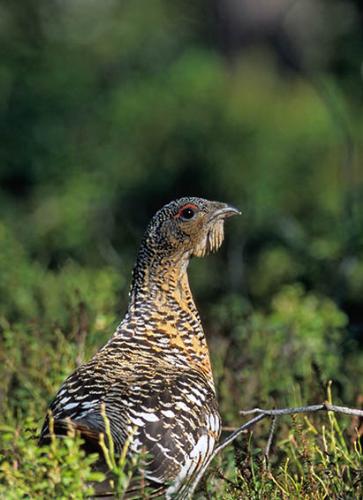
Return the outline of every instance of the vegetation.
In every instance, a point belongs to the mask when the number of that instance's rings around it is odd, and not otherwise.
[[[358,2],[319,2],[324,13],[314,12],[318,37],[300,45],[297,29],[294,60],[286,60],[273,41],[262,40],[233,48],[233,58],[218,35],[220,19],[215,19],[205,2],[133,2],[62,2],[50,7],[46,1],[2,2],[0,42],[3,56],[0,62],[1,163],[0,178],[0,498],[85,498],[91,494],[90,482],[104,479],[91,469],[96,456],[84,456],[78,437],[68,437],[39,450],[35,441],[48,404],[66,376],[82,361],[89,358],[111,335],[125,310],[132,265],[142,233],[152,213],[166,202],[181,195],[196,195],[233,203],[243,211],[242,217],[228,222],[225,244],[219,254],[190,263],[191,283],[208,336],[223,420],[228,429],[245,421],[238,411],[257,406],[267,408],[322,402],[326,397],[331,379],[333,402],[360,408],[363,396],[363,339],[362,335],[363,253],[362,89],[358,70],[363,54]],[[261,423],[213,462],[198,495],[202,498],[358,498],[363,496],[362,422],[348,417],[318,414],[280,419],[267,464],[263,452],[269,436],[269,421]],[[129,469],[109,457],[119,493],[129,479]]]

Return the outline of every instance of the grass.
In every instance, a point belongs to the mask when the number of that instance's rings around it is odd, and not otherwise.
[[[48,275],[43,282],[37,281],[24,293],[26,310],[4,312],[0,320],[1,335],[0,354],[0,433],[0,498],[12,499],[87,498],[92,494],[94,484],[105,480],[104,473],[93,471],[96,455],[84,456],[79,436],[70,435],[60,440],[53,437],[50,444],[40,449],[37,445],[37,436],[49,402],[66,376],[84,359],[88,359],[107,339],[115,326],[119,315],[116,298],[121,291],[108,268],[94,275],[93,271],[79,268],[71,271],[81,277],[78,288],[72,287],[69,270]],[[239,295],[226,296],[202,313],[209,337],[219,401],[224,424],[230,427],[241,425],[245,419],[238,415],[239,410],[257,406],[267,408],[317,403],[326,399],[328,380],[333,379],[334,402],[357,408],[362,396],[358,381],[363,379],[362,359],[357,345],[350,336],[345,316],[329,298],[305,292],[298,284],[280,290],[271,302],[271,307],[258,311],[250,310]],[[363,460],[362,455],[362,423],[356,419],[329,413],[280,418],[267,463],[263,455],[271,427],[268,421],[262,422],[227,449],[211,464],[197,494],[196,498],[307,499],[341,499],[362,497]],[[102,445],[113,481],[112,486],[119,498],[135,476],[139,463],[127,464],[126,451],[119,458],[113,455],[112,442],[106,435]],[[52,302],[52,317],[40,313]],[[35,297],[31,312],[27,295]]]

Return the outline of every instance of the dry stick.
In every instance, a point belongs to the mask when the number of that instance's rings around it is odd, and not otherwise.
[[[257,414],[267,416],[277,416],[294,414],[305,413],[311,413],[319,411],[331,411],[336,413],[340,413],[353,416],[363,416],[363,410],[353,409],[346,407],[341,406],[333,405],[328,402],[323,402],[325,403],[315,405],[299,407],[267,410],[256,408],[249,410],[241,410],[239,413],[243,415]]]
[[[267,443],[264,452],[264,468],[267,468],[269,465],[269,455],[272,443],[276,428],[277,422],[277,416],[273,416],[272,419],[270,431]]]
[[[291,408],[287,408],[267,410],[256,408],[249,410],[242,410],[238,413],[245,415],[257,414],[257,415],[237,429],[218,445],[198,473],[195,478],[188,492],[188,498],[191,498],[207,468],[211,462],[216,456],[220,452],[237,438],[244,431],[250,428],[260,421],[269,416],[276,417],[284,415],[289,415],[303,413],[312,413],[320,411],[329,411],[354,416],[363,416],[363,410],[349,408],[341,406],[333,405],[327,402],[321,404],[306,406]]]

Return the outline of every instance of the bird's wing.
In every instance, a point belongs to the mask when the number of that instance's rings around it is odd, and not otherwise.
[[[202,375],[197,371],[158,366],[154,373],[152,379],[146,380],[144,373],[137,382],[132,384],[127,398],[122,401],[123,408],[126,408],[128,434],[133,433],[130,450],[138,453],[144,450],[148,453],[146,460],[146,478],[158,482],[163,482],[174,479],[180,475],[180,481],[184,477],[190,477],[200,464],[213,450],[220,431],[220,419],[214,393]],[[111,428],[118,417],[117,403],[120,399],[119,387],[115,383],[107,393],[106,402],[107,414],[110,418]]]
[[[120,454],[127,439],[131,435],[130,452],[137,453],[146,452],[145,462],[146,478],[157,483],[164,483],[179,477],[180,482],[194,473],[206,456],[210,454],[219,435],[220,424],[214,393],[200,372],[158,364],[154,366],[139,364],[138,369],[132,364],[125,364],[100,372],[99,363],[92,362],[82,366],[66,380],[50,407],[54,420],[54,430],[56,434],[65,434],[70,426],[79,431],[85,440],[87,450],[99,450],[99,434],[105,431],[105,421],[102,409],[102,403],[108,418],[116,453]],[[45,442],[49,437],[49,416],[42,429],[41,442]]]
[[[95,436],[104,431],[104,418],[102,415],[102,405],[110,388],[115,382],[115,378],[112,374],[112,370],[100,366],[95,357],[89,363],[82,365],[66,379],[59,391],[50,405],[48,413],[43,425],[40,436],[40,445],[48,440],[53,425],[55,434],[60,435],[67,433],[67,429],[72,422],[72,429],[79,429],[85,438],[91,437],[91,432]],[[117,379],[117,384],[120,389],[120,393],[127,393],[127,381],[125,377],[119,376]],[[87,434],[85,431],[86,427],[88,430]]]

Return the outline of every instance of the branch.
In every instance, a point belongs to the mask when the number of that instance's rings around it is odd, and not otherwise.
[[[216,447],[208,459],[203,465],[194,479],[188,491],[188,498],[192,498],[193,495],[201,479],[212,460],[226,447],[238,437],[246,430],[252,427],[258,422],[267,417],[273,417],[274,420],[270,433],[268,442],[265,453],[268,455],[272,440],[276,422],[276,418],[280,416],[307,413],[314,413],[320,411],[329,411],[346,415],[363,417],[363,410],[349,408],[347,407],[334,405],[326,401],[321,404],[291,408],[273,409],[267,410],[256,408],[249,410],[242,410],[238,413],[242,415],[256,415],[250,420],[238,428],[233,432]]]
[[[363,410],[353,409],[346,407],[341,406],[333,405],[328,402],[325,402],[321,404],[299,407],[267,410],[256,408],[249,410],[241,410],[239,413],[242,415],[250,415],[255,414],[267,416],[278,416],[295,414],[304,413],[313,413],[319,411],[330,411],[343,414],[354,416],[363,416]]]
[[[273,439],[277,424],[277,416],[273,416],[272,419],[270,431],[267,443],[265,448],[264,455],[264,467],[267,468],[269,464],[269,455]]]

